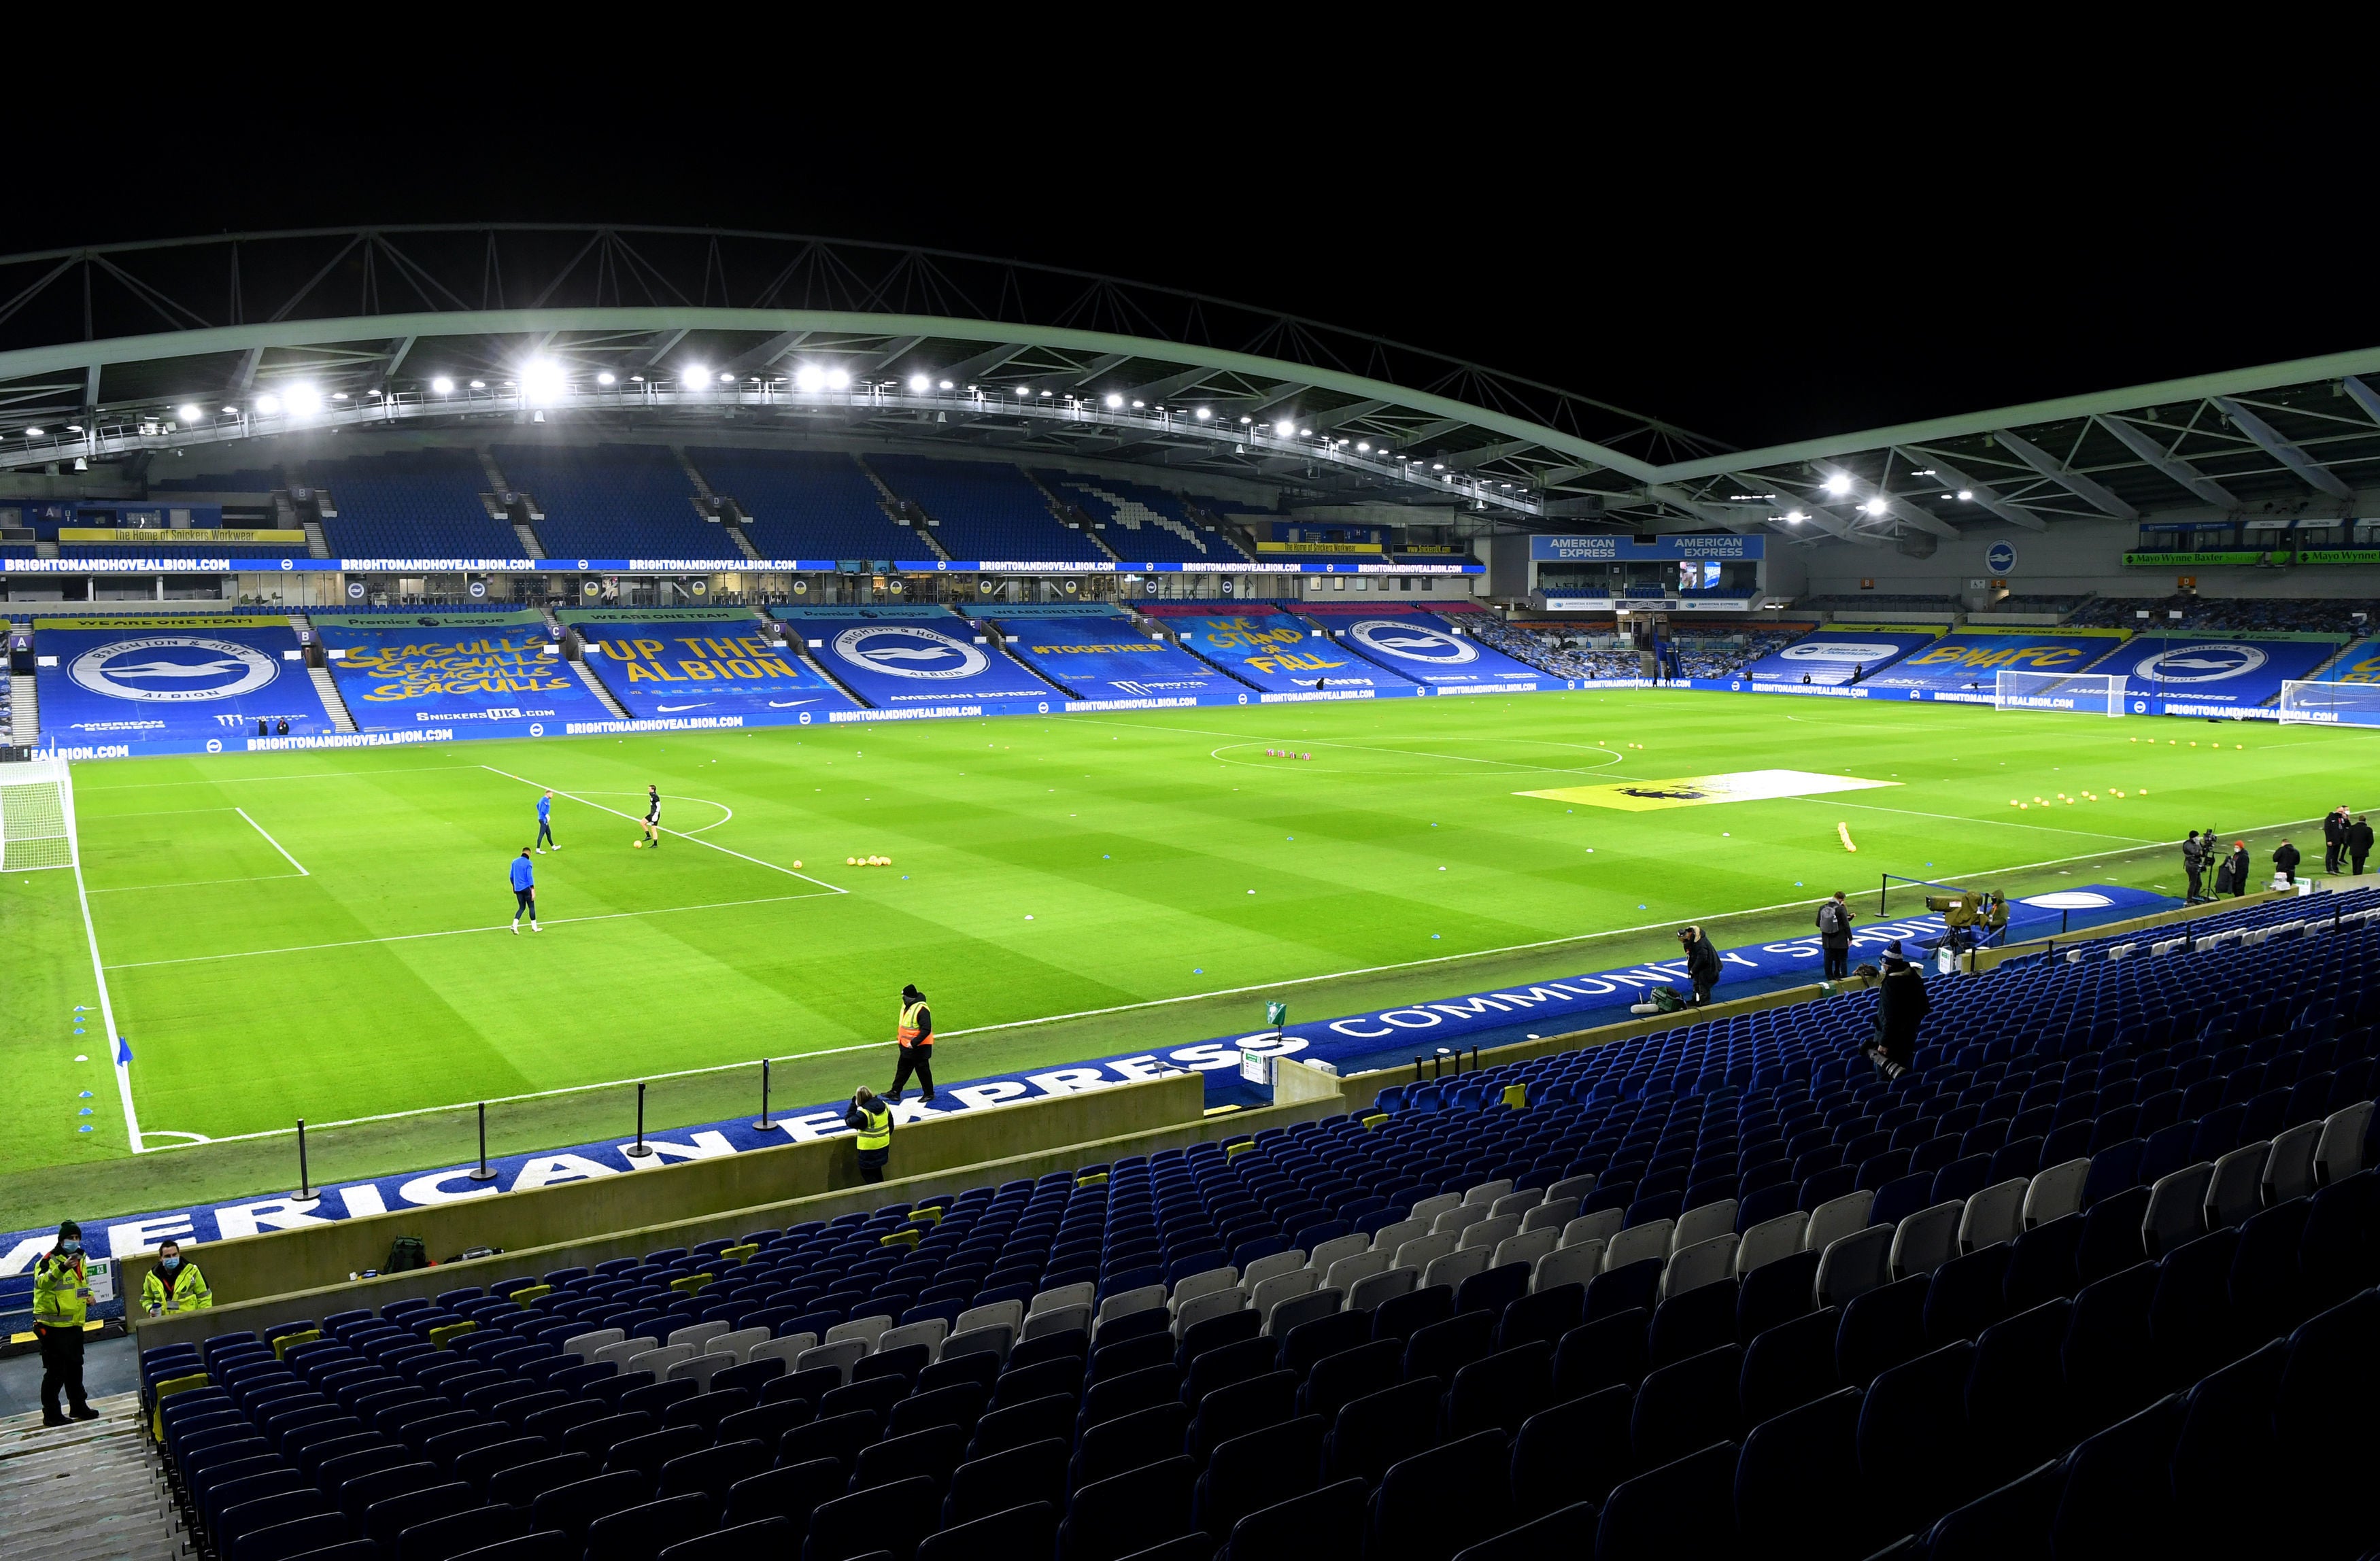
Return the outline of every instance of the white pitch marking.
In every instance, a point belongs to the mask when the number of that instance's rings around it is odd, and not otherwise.
[[[93,894],[164,890],[258,881],[281,881],[310,875],[299,874],[267,875],[138,886],[120,886],[89,890]]]
[[[710,842],[696,839],[689,833],[675,829],[663,829],[663,831],[757,865],[819,885],[821,889],[835,894],[848,893],[849,889],[816,878],[803,873]],[[552,791],[556,793],[634,822],[641,822],[640,817],[599,803],[588,801],[587,796],[540,783],[491,766],[481,765],[482,768],[535,788]]]
[[[268,831],[242,808],[234,807],[233,811],[237,812],[246,821],[297,869],[298,876],[311,876]]]

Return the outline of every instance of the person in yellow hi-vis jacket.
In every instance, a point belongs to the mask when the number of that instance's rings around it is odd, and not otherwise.
[[[157,1265],[143,1279],[141,1303],[146,1315],[157,1316],[212,1307],[212,1296],[198,1265],[183,1259],[178,1242],[169,1240],[160,1245]]]
[[[896,1032],[898,1057],[895,1079],[885,1098],[897,1107],[905,1084],[914,1072],[923,1085],[923,1100],[929,1103],[936,1099],[931,1060],[934,1037],[932,1014],[923,994],[913,985],[905,986]]]
[[[79,1223],[68,1219],[60,1225],[57,1245],[36,1260],[34,1267],[34,1325],[44,1369],[40,1389],[45,1426],[67,1425],[69,1416],[59,1412],[60,1392],[63,1388],[73,1419],[88,1421],[101,1418],[88,1404],[83,1381],[84,1325],[91,1295]]]

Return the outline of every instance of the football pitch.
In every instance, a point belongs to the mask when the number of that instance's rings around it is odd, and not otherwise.
[[[472,1153],[461,1121],[484,1099],[497,1152],[625,1131],[634,1080],[654,1079],[653,1129],[716,1119],[757,1106],[757,1059],[774,1058],[775,1103],[789,1107],[886,1084],[898,990],[915,981],[933,1003],[945,1082],[1252,1030],[1276,996],[1306,1019],[1675,952],[1674,926],[1710,920],[1721,946],[1808,932],[1812,901],[1838,888],[1872,896],[1880,871],[2031,891],[2089,880],[2180,889],[2176,842],[2192,826],[2252,839],[2258,868],[2288,829],[2317,866],[2321,814],[2363,804],[2374,739],[2355,731],[1645,690],[900,723],[91,763],[73,770],[81,872],[11,873],[0,889],[11,972],[0,1002],[15,1131],[0,1143],[0,1204],[30,1206],[64,1187],[115,1209],[295,1182],[285,1135],[300,1116],[319,1136],[318,1180],[449,1164]],[[560,853],[534,857],[543,932],[512,932],[507,865],[535,836],[535,800],[550,787]],[[664,844],[634,850],[648,782],[662,792]],[[120,1087],[103,1023],[99,977],[132,1058]]]

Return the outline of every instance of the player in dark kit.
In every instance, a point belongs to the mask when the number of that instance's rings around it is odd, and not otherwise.
[[[509,880],[516,894],[516,907],[510,927],[516,936],[522,914],[528,915],[533,932],[542,932],[537,915],[531,848],[523,848],[522,853],[510,865]]]
[[[641,821],[646,838],[633,843],[637,846],[650,845],[657,849],[659,842],[659,821],[661,815],[662,802],[656,785],[649,784],[649,797],[648,811]]]

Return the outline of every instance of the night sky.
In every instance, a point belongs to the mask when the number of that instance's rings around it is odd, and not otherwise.
[[[2326,152],[2308,125],[2180,148],[2065,127],[1946,132],[1869,115],[1786,127],[1765,100],[1735,111],[1451,114],[1427,128],[1380,124],[1377,141],[1334,130],[1332,108],[1236,128],[1111,127],[1097,109],[1047,131],[986,109],[971,115],[986,131],[957,145],[889,110],[781,138],[653,114],[633,133],[574,125],[566,134],[487,128],[287,144],[237,165],[77,206],[0,216],[0,248],[316,224],[510,219],[718,224],[904,242],[1053,263],[1193,289],[1390,335],[1593,395],[1743,447],[2380,343],[2371,283],[2375,207],[2359,197],[2368,135]],[[1359,95],[1337,112],[1376,113]]]

